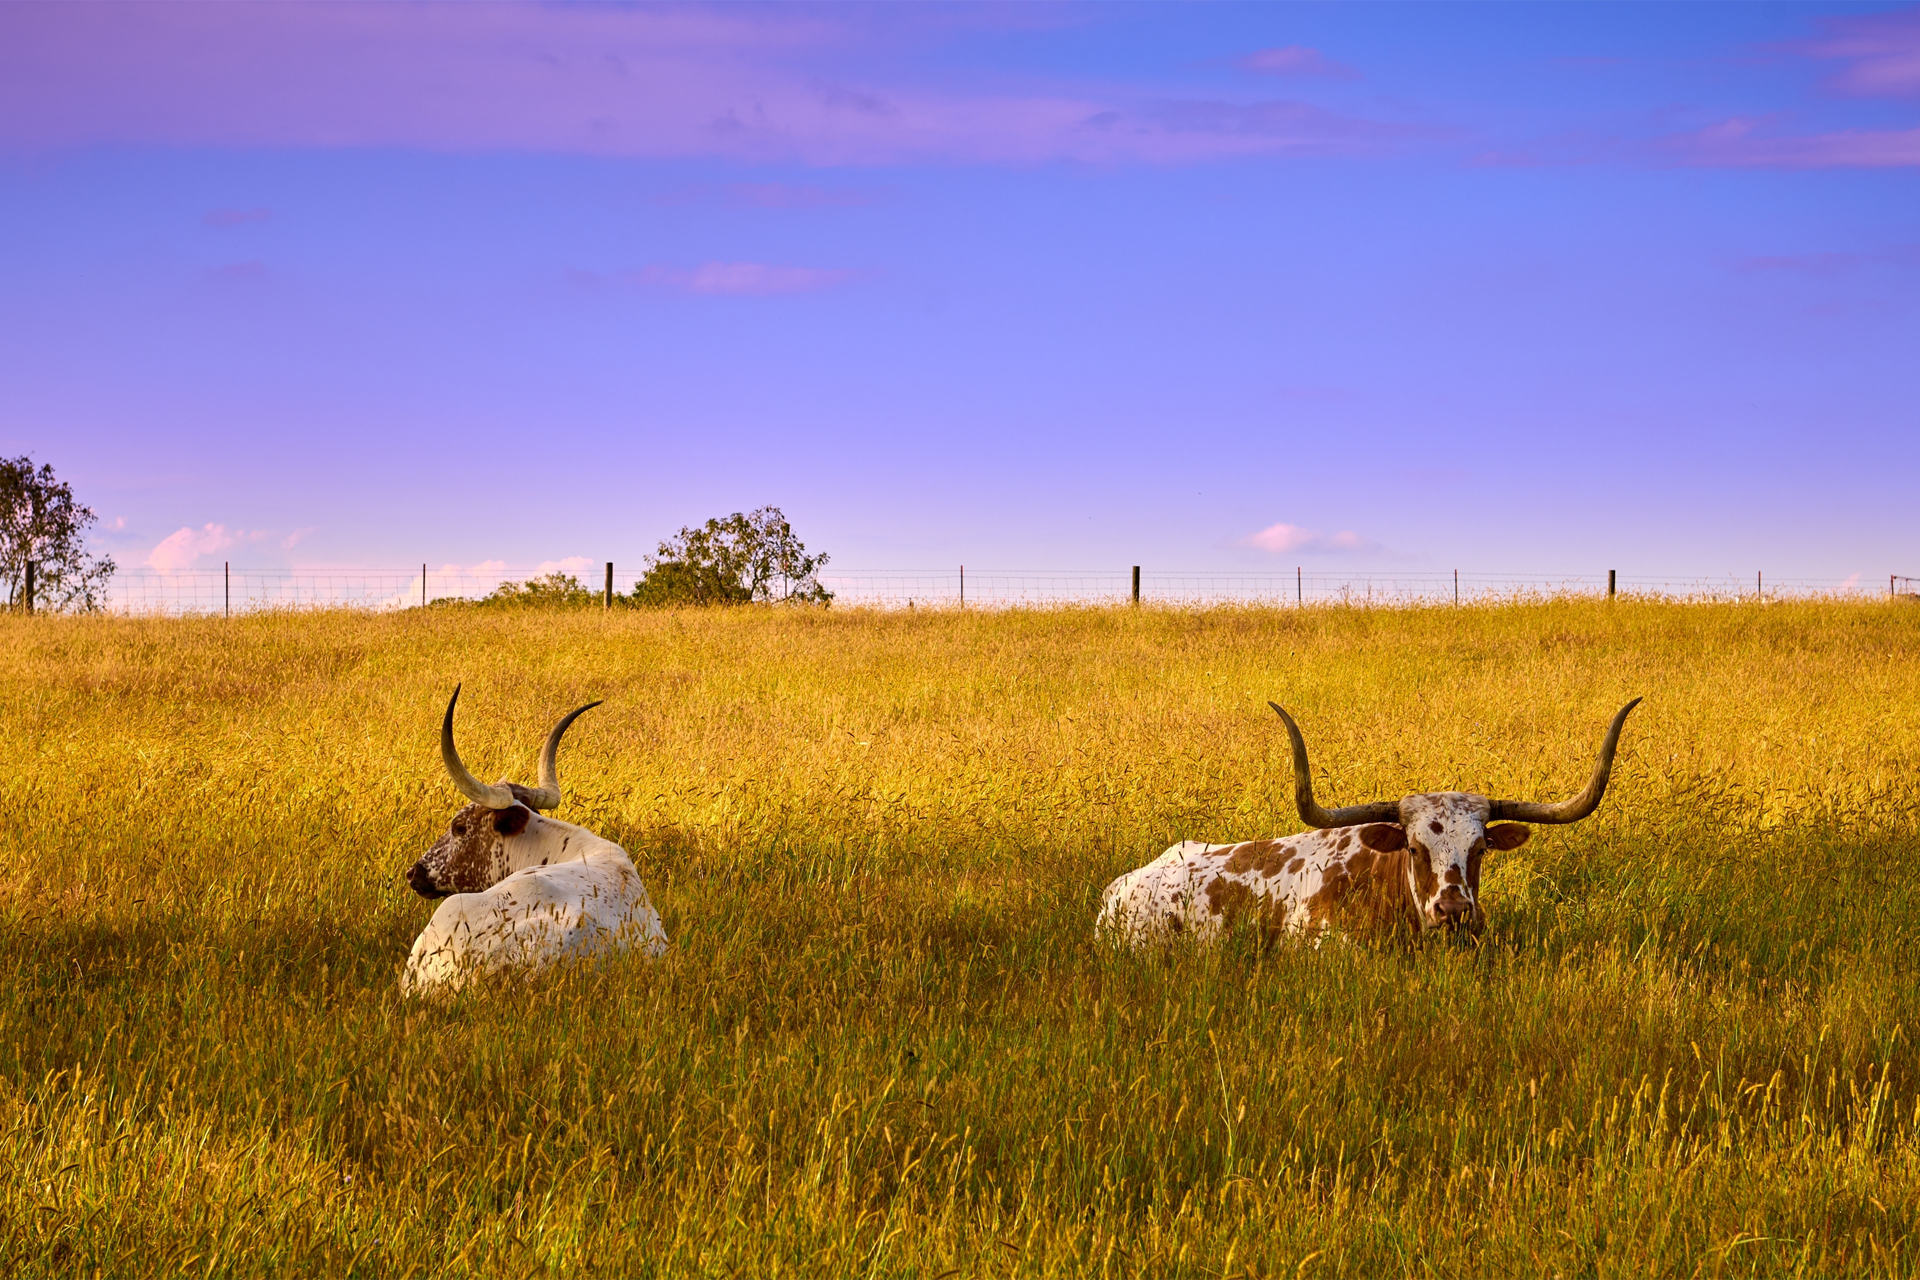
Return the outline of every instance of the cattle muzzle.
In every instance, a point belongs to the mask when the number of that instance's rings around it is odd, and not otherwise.
[[[436,899],[451,896],[450,892],[439,888],[434,884],[431,874],[423,861],[414,863],[404,875],[409,886],[416,894],[429,899]]]
[[[1443,928],[1452,933],[1463,931],[1477,936],[1484,930],[1484,918],[1471,900],[1452,889],[1431,907],[1431,916],[1436,926]]]

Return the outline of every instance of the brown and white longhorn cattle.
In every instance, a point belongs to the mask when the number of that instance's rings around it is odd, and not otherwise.
[[[400,983],[405,994],[457,989],[474,975],[508,969],[535,969],[557,962],[635,948],[657,957],[668,945],[664,928],[631,861],[623,848],[581,827],[539,814],[561,804],[556,753],[562,736],[576,718],[599,703],[591,703],[565,716],[549,734],[539,760],[540,788],[480,783],[461,761],[454,744],[453,716],[459,693],[457,686],[443,719],[441,755],[456,788],[471,801],[455,815],[448,831],[405,873],[409,885],[423,897],[444,899],[414,944]]]
[[[1606,791],[1621,728],[1638,697],[1613,716],[1587,788],[1560,805],[1501,800],[1460,792],[1429,793],[1333,810],[1322,809],[1314,799],[1306,745],[1298,727],[1285,710],[1271,703],[1290,736],[1300,817],[1315,831],[1225,846],[1183,841],[1149,864],[1114,880],[1103,894],[1096,935],[1133,945],[1180,935],[1212,940],[1236,919],[1249,918],[1269,935],[1325,932],[1397,932],[1416,937],[1432,929],[1480,933],[1485,924],[1478,894],[1484,854],[1518,848],[1532,835],[1527,824],[1571,823],[1591,815]]]

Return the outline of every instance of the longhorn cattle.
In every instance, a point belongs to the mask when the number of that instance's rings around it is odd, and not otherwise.
[[[1291,716],[1273,702],[1291,740],[1297,806],[1303,822],[1316,829],[1294,836],[1227,845],[1182,842],[1149,864],[1115,879],[1104,892],[1095,934],[1133,946],[1178,935],[1215,939],[1236,919],[1247,918],[1269,936],[1327,931],[1386,932],[1414,938],[1436,929],[1480,934],[1485,922],[1478,894],[1484,854],[1518,848],[1532,835],[1527,825],[1571,823],[1591,815],[1605,793],[1621,729],[1638,697],[1612,717],[1590,782],[1577,797],[1557,805],[1496,799],[1465,793],[1439,791],[1327,811],[1315,801],[1305,740]]]
[[[509,969],[536,969],[557,962],[636,947],[655,957],[666,949],[666,933],[630,858],[621,847],[581,827],[542,815],[561,804],[556,755],[562,736],[575,719],[600,702],[581,707],[560,720],[548,736],[539,761],[540,787],[480,783],[461,761],[454,743],[453,722],[459,691],[457,686],[444,715],[441,739],[442,760],[456,788],[471,801],[455,815],[449,829],[405,874],[409,886],[424,897],[443,900],[414,944],[400,983],[405,994],[457,989],[474,975]]]

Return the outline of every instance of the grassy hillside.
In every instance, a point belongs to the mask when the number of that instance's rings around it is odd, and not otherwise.
[[[1913,980],[1920,920],[1920,607],[1846,603],[1691,606],[1619,600],[1457,609],[1167,611],[300,614],[215,620],[0,618],[0,730],[12,756],[0,787],[0,1261],[11,1274],[644,1275],[1910,1275],[1920,1268],[1920,997]],[[1582,786],[1609,713],[1642,693],[1599,814],[1488,863],[1489,930],[1477,947],[1258,946],[1115,956],[1092,945],[1091,920],[1104,883],[1182,838],[1229,840],[1296,831],[1275,697],[1302,720],[1331,804],[1447,787],[1553,800]],[[479,774],[531,780],[536,746],[560,712],[596,697],[561,756],[567,817],[624,843],[645,875],[675,945],[663,962],[622,961],[423,1004],[397,996],[399,966],[431,909],[396,878],[458,807],[434,750],[439,713],[463,680],[461,751]]]

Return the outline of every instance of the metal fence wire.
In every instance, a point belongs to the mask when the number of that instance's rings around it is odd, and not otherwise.
[[[1887,596],[1920,598],[1920,579],[1892,575],[1885,590],[1857,575],[1842,579],[1772,579],[1756,576],[1648,576],[1615,574],[1511,575],[1460,572],[1417,573],[1161,571],[1129,567],[1113,570],[1000,570],[955,567],[947,569],[827,573],[819,576],[839,607],[897,608],[1020,607],[1138,603],[1189,607],[1222,604],[1394,607],[1613,594],[1703,602],[1764,601],[1825,596]],[[146,569],[122,570],[110,581],[105,607],[123,613],[216,615],[267,610],[345,608],[380,611],[478,601],[502,587],[546,576],[539,569],[500,567],[307,573],[225,569],[164,572]],[[643,573],[608,568],[575,576],[595,603],[628,599]]]

